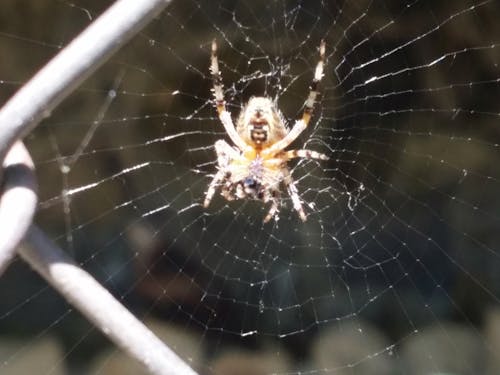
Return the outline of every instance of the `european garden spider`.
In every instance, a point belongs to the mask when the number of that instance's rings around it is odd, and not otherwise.
[[[214,40],[211,47],[211,61],[210,70],[213,81],[213,93],[219,118],[234,145],[232,146],[222,139],[215,142],[215,149],[217,156],[218,169],[207,190],[203,207],[208,207],[217,189],[220,188],[221,194],[227,200],[250,198],[263,201],[264,203],[271,202],[271,206],[264,220],[266,223],[278,213],[280,202],[280,184],[284,183],[294,207],[303,222],[307,219],[296,187],[287,164],[290,159],[301,158],[328,160],[326,155],[308,149],[284,150],[307,128],[318,93],[318,85],[322,78],[325,56],[325,44],[322,40],[319,49],[319,58],[311,85],[309,94],[305,102],[302,118],[296,121],[293,127],[289,130],[281,113],[272,100],[267,97],[252,97],[240,112],[235,128],[230,113],[226,110],[223,89],[222,77],[219,70],[216,41]]]

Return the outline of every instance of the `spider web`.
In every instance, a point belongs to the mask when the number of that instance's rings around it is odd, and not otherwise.
[[[331,373],[341,374],[432,373],[495,373],[500,367],[498,334],[500,285],[499,272],[499,134],[499,5],[493,1],[459,1],[438,3],[430,1],[221,1],[194,0],[174,3],[65,102],[25,140],[35,160],[40,187],[38,222],[52,238],[143,320],[165,334],[167,341],[200,372],[223,374],[244,366],[252,373]],[[289,165],[309,220],[303,224],[285,193],[277,220],[262,223],[270,206],[251,200],[227,201],[216,193],[208,209],[202,208],[204,194],[217,168],[214,141],[228,138],[213,106],[209,71],[210,43],[216,38],[227,106],[234,119],[251,96],[267,96],[276,100],[290,127],[301,114],[317,60],[320,40],[326,41],[327,61],[312,122],[290,148],[307,148],[329,155],[329,161],[299,160]],[[11,371],[42,340],[56,340],[59,351],[36,365],[46,373],[111,373],[119,354],[89,325],[21,262],[17,260],[2,279],[0,323],[4,333],[24,338],[20,345],[2,355],[2,371]],[[6,1],[0,33],[2,98],[6,98],[107,6],[100,1],[60,0],[22,7]]]

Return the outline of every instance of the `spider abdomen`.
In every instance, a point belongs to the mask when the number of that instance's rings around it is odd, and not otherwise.
[[[266,202],[275,196],[275,191],[278,190],[281,179],[279,170],[281,166],[277,167],[275,159],[271,162],[258,155],[250,160],[244,158],[233,160],[229,167],[231,173],[229,177],[230,183],[224,188],[226,189],[225,196],[231,196],[235,199],[251,199],[260,200]]]
[[[245,193],[246,197],[250,197],[254,199],[261,200],[263,199],[264,195],[263,189],[262,185],[258,180],[251,176],[249,176],[246,178],[241,182]]]
[[[264,196],[264,190],[265,188],[262,183],[264,170],[263,159],[258,156],[252,160],[244,169],[245,176],[238,181],[238,184],[242,187],[246,197],[262,200]]]

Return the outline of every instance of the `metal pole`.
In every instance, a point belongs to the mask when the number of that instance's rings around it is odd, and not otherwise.
[[[41,120],[49,116],[54,108],[117,50],[165,8],[172,0],[118,0],[46,65],[4,105],[0,112],[0,160],[4,159],[6,154],[15,141],[22,138],[32,130]]]
[[[39,229],[32,225],[24,242],[18,251],[21,257],[25,260],[71,304],[75,307],[118,346],[128,354],[143,364],[152,374],[165,375],[181,374],[190,375],[197,375],[192,369],[159,339],[89,274],[78,266]]]
[[[4,272],[7,267],[14,256],[17,246],[24,237],[31,224],[36,208],[37,203],[36,180],[34,173],[34,169],[33,162],[28,152],[22,142],[18,141],[10,149],[4,161],[3,166],[4,179],[0,199],[0,275]]]
[[[0,160],[3,160],[15,142],[27,134],[85,79],[144,26],[156,16],[172,0],[118,0],[44,67],[6,103],[0,111]],[[123,350],[146,366],[152,374],[197,374],[138,320],[89,274],[77,266],[63,251],[58,248],[37,228],[32,225],[22,246],[18,250],[20,255],[72,304]],[[5,267],[12,254],[13,241],[9,241],[8,246],[0,244],[0,267]],[[23,184],[23,179],[11,179],[6,168],[5,191],[10,192],[9,180],[16,187]],[[27,221],[12,221],[12,225],[27,225],[31,220],[31,215]],[[34,195],[35,190],[34,185],[26,184]],[[4,164],[9,167],[13,159],[7,159]],[[18,148],[14,147],[14,153],[19,152]]]

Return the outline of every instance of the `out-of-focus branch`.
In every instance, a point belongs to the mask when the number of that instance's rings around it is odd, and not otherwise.
[[[134,358],[143,363],[152,374],[182,374],[191,375],[196,373],[137,319],[89,274],[74,263],[67,255],[48,239],[40,229],[32,226],[29,231],[24,243],[19,250],[19,254],[39,273],[70,303],[92,322],[119,347]]]
[[[3,169],[4,177],[0,200],[0,276],[14,257],[16,248],[25,235],[31,224],[37,204],[36,181],[32,159],[22,142],[18,141],[11,148],[7,154],[3,164]]]
[[[66,97],[86,78],[104,62],[119,48],[156,16],[172,0],[118,0],[44,67],[6,103],[0,111],[0,160],[4,159],[7,152],[17,139],[21,139],[44,118],[49,116],[52,110]]]

